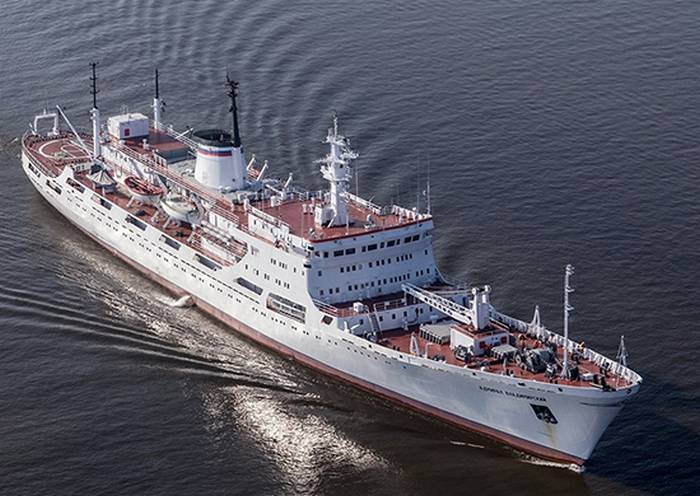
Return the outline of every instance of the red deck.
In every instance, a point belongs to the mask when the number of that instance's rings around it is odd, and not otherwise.
[[[187,245],[222,265],[231,265],[231,261],[224,260],[219,256],[203,248],[201,242],[203,234],[199,231],[190,239],[193,230],[186,224],[181,225],[176,222],[171,222],[166,226],[167,217],[161,212],[154,219],[153,217],[157,210],[154,206],[133,201],[129,206],[130,197],[119,189],[112,192],[104,192],[95,189],[92,183],[85,173],[79,173],[74,176],[82,184],[114,204],[125,210],[141,221],[153,227],[183,244]],[[213,243],[219,245],[223,249],[227,249],[234,255],[242,256],[245,250],[238,247],[227,247],[214,238],[208,239]]]
[[[270,201],[257,202],[252,204],[257,208],[289,225],[291,233],[312,241],[325,241],[333,239],[362,235],[369,233],[402,227],[429,220],[428,217],[418,220],[402,218],[394,214],[378,215],[365,207],[349,202],[348,209],[350,216],[354,221],[347,226],[321,227],[315,225],[312,206],[312,201],[290,200],[278,206],[271,206]],[[367,225],[368,215],[372,217],[372,225]]]
[[[428,341],[419,336],[418,328],[415,326],[407,331],[400,330],[384,332],[378,344],[394,349],[410,355],[411,334],[415,334],[418,341],[420,351],[422,354],[428,345],[428,357],[444,356],[445,362],[449,364],[472,369],[478,369],[493,373],[508,375],[518,378],[548,383],[553,383],[570,386],[591,387],[591,382],[579,380],[573,381],[557,377],[553,379],[546,377],[544,373],[536,374],[524,369],[512,361],[508,362],[504,368],[503,361],[485,356],[479,356],[473,357],[466,363],[457,359],[449,344],[439,344]],[[545,344],[536,339],[516,331],[509,330],[516,340],[516,347],[533,348],[543,348]],[[571,354],[569,363],[577,365],[581,374],[590,373],[604,375],[599,366],[588,360],[581,358],[576,362],[571,361]],[[629,382],[608,372],[606,379],[609,386],[615,388],[629,386]],[[556,356],[559,361],[563,361],[563,349],[559,348]]]
[[[350,216],[354,221],[347,226],[329,227],[318,227],[314,225],[314,219],[313,210],[307,207],[313,204],[311,200],[291,199],[273,207],[270,200],[253,201],[252,206],[278,219],[289,226],[290,232],[297,236],[312,240],[327,240],[385,230],[409,225],[429,220],[429,216],[419,220],[413,220],[393,214],[379,215],[367,208],[352,202],[348,204]],[[164,133],[151,129],[148,148],[144,148],[142,141],[136,140],[128,140],[122,145],[145,160],[155,160],[154,150],[166,154],[169,152],[186,150],[187,146]],[[234,214],[243,228],[247,227],[247,216],[241,205],[234,204],[220,195],[216,203],[221,210]],[[199,184],[185,184],[185,186],[192,187],[194,191],[207,197],[212,195],[211,191],[202,192]],[[253,179],[258,177],[259,171],[252,168],[248,175]],[[372,217],[373,225],[366,227],[368,215]],[[161,168],[162,164],[155,164]]]
[[[402,227],[429,220],[428,215],[416,220],[391,213],[380,215],[361,205],[350,201],[348,207],[352,221],[348,226],[326,227],[315,226],[312,204],[313,200],[303,200],[294,198],[273,207],[270,200],[252,201],[252,206],[288,225],[292,234],[313,241],[325,241],[344,237],[360,235]],[[136,139],[110,143],[103,146],[112,146],[145,163],[170,179],[191,190],[212,203],[216,212],[240,225],[242,229],[247,229],[247,215],[242,206],[234,203],[206,188],[171,168],[167,164],[156,152],[166,156],[172,153],[184,154],[188,150],[187,146],[164,133],[156,130],[151,130],[147,146],[140,140]],[[55,176],[66,166],[89,161],[91,157],[77,143],[76,138],[70,134],[64,134],[57,137],[27,136],[25,140],[26,148],[45,171]],[[80,135],[87,147],[92,145],[91,136]],[[258,171],[250,170],[251,179],[257,177]],[[371,217],[371,224],[366,220]]]
[[[90,155],[78,144],[76,138],[70,134],[63,134],[55,137],[50,137],[30,135],[25,137],[24,142],[25,148],[34,160],[34,163],[39,165],[45,173],[55,177],[60,174],[64,167],[92,161]],[[91,146],[92,140],[87,136],[80,136],[84,141],[86,146]]]
[[[74,172],[74,177],[80,184],[127,211],[143,222],[152,226],[182,243],[190,246],[210,258],[223,265],[231,264],[231,261],[223,260],[217,255],[208,251],[202,247],[202,236],[207,236],[199,232],[189,240],[192,231],[189,226],[172,222],[165,226],[166,219],[163,213],[153,217],[157,210],[154,206],[133,201],[129,204],[131,197],[127,193],[117,189],[112,192],[96,189],[91,181],[87,176],[87,171]],[[54,177],[60,174],[64,167],[82,164],[91,164],[91,157],[77,142],[76,137],[67,133],[56,137],[27,136],[24,141],[26,151],[33,158],[33,163],[37,165],[47,174]],[[230,251],[232,255],[242,256],[246,249],[242,246],[227,246],[217,239],[213,238],[208,238],[210,242],[219,245],[222,249]],[[81,136],[86,146],[91,146],[91,141],[88,136]]]

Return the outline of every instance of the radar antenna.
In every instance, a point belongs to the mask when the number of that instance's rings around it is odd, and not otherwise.
[[[239,83],[230,79],[228,72],[226,78],[226,83],[229,89],[228,93],[227,93],[231,101],[231,105],[229,110],[232,114],[233,124],[233,146],[237,148],[241,148],[241,141],[239,129],[237,103],[236,99],[238,94],[238,87]]]

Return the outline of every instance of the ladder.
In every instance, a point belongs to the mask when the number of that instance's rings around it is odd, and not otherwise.
[[[374,310],[369,314],[372,330],[374,332],[378,335],[381,333],[381,330],[377,315],[376,310]]]

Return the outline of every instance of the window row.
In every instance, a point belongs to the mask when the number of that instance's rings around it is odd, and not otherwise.
[[[402,242],[401,238],[398,238],[384,242],[368,244],[361,247],[361,252],[367,252],[400,245]],[[327,251],[316,251],[314,256],[319,257],[328,258],[331,253],[333,257],[336,257],[352,255],[356,253],[356,248],[349,248],[345,249],[335,250],[331,252]],[[421,238],[420,234],[404,237],[403,242],[405,244],[417,241]],[[424,237],[428,237],[428,233],[424,233]]]
[[[354,291],[369,288],[377,287],[381,288],[382,285],[393,284],[406,281],[410,279],[411,275],[410,273],[400,275],[363,283],[348,285],[348,291]],[[340,287],[331,287],[326,290],[322,289],[319,290],[319,295],[323,297],[326,293],[330,295],[340,293]],[[428,268],[419,270],[415,272],[415,277],[423,276],[431,273],[431,269],[429,266]]]

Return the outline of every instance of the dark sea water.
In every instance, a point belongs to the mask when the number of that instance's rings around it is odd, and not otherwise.
[[[385,494],[698,494],[700,483],[700,331],[700,1],[433,0],[429,1],[74,1],[3,0],[0,17],[0,495]],[[248,342],[193,309],[170,309],[171,296],[110,256],[78,232],[40,198],[20,171],[17,140],[37,110],[60,102],[76,123],[88,127],[88,63],[98,60],[103,114],[147,108],[154,66],[159,67],[168,120],[179,127],[227,124],[223,79],[227,68],[240,83],[244,144],[280,176],[293,172],[296,181],[318,189],[322,181],[312,161],[324,152],[320,142],[334,109],[359,152],[359,191],[365,196],[414,206],[430,166],[438,259],[442,270],[456,280],[493,284],[495,305],[527,320],[538,303],[546,325],[560,330],[563,265],[576,265],[573,335],[612,357],[624,333],[632,367],[644,376],[644,387],[606,432],[583,474],[532,463],[504,446],[405,411],[319,375]]]

